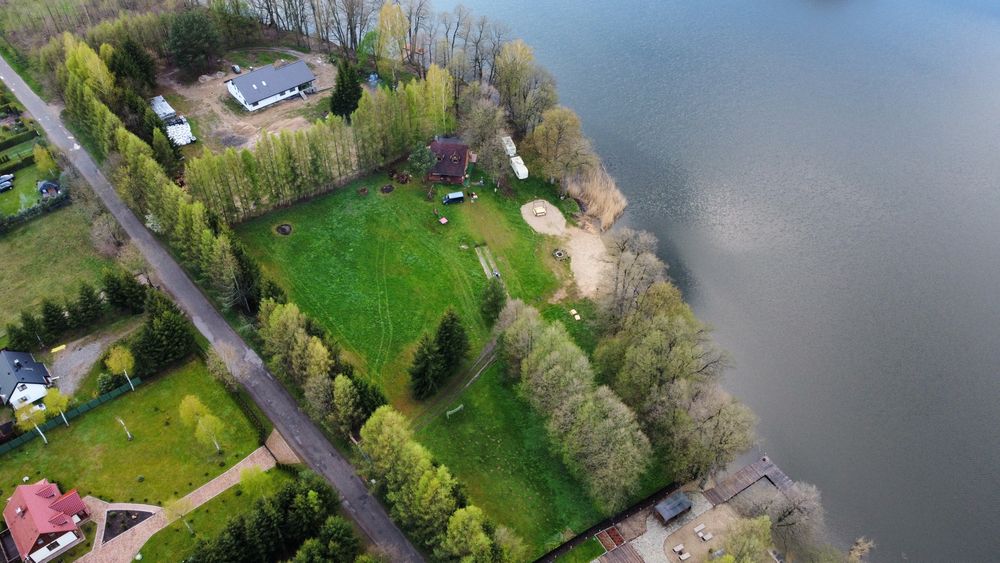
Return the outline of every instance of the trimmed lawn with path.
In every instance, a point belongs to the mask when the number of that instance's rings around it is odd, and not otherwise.
[[[79,209],[71,206],[49,213],[0,236],[0,254],[4,260],[4,267],[0,272],[0,331],[8,323],[17,319],[22,309],[30,309],[37,313],[43,298],[48,297],[58,300],[76,296],[80,284],[84,282],[99,286],[102,270],[112,262],[100,257],[91,245],[90,228],[87,219]],[[25,272],[41,273],[41,275],[25,275]]]
[[[257,448],[256,433],[239,407],[223,388],[208,374],[203,362],[194,360],[146,382],[133,393],[127,393],[73,420],[68,428],[61,426],[47,433],[49,444],[45,445],[40,438],[0,457],[0,496],[7,495],[27,476],[31,482],[44,478],[58,482],[63,490],[78,489],[82,496],[92,495],[106,501],[160,504],[173,497],[182,496],[218,475]],[[194,440],[193,431],[182,424],[178,412],[179,403],[188,394],[196,395],[227,426],[220,437],[225,456],[219,456],[211,445],[205,446]],[[135,437],[133,441],[127,441],[117,417],[124,420]]]
[[[434,454],[435,459],[446,465],[466,488],[471,501],[485,510],[497,523],[510,527],[527,542],[533,558],[564,542],[563,532],[568,529],[577,533],[592,525],[603,516],[589,499],[582,484],[570,475],[561,460],[553,454],[543,421],[503,378],[501,365],[494,363],[454,404],[464,404],[463,410],[449,418],[441,416],[417,432],[416,438]]]
[[[500,197],[490,189],[480,191],[479,202],[442,206],[439,195],[456,188],[438,187],[434,201],[427,201],[425,188],[418,184],[396,185],[393,193],[383,194],[379,189],[389,181],[385,175],[376,175],[351,184],[331,194],[272,213],[238,227],[238,233],[268,275],[287,291],[291,300],[330,331],[346,351],[350,360],[374,381],[379,382],[396,407],[410,414],[420,409],[409,396],[407,371],[417,342],[422,332],[433,331],[445,310],[453,306],[463,320],[471,338],[471,359],[487,339],[488,331],[478,312],[486,279],[473,247],[488,244],[511,295],[537,303],[559,285],[551,264],[550,249],[555,243],[533,232],[521,219],[516,201]],[[285,222],[293,226],[291,236],[280,236],[274,229]],[[438,224],[434,209],[450,220],[447,225]],[[368,188],[368,195],[359,195],[358,188]]]
[[[258,499],[272,495],[285,483],[294,479],[292,473],[276,468],[266,472],[267,479],[259,497],[244,492],[241,485],[236,485],[189,513],[183,520],[187,523],[177,520],[158,532],[150,538],[141,550],[143,559],[151,561],[181,561],[193,553],[199,540],[209,540],[217,536],[232,518],[249,513]],[[188,529],[187,524],[195,531],[193,536]]]

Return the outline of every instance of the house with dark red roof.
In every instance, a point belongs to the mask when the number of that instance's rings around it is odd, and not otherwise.
[[[57,485],[43,479],[36,483],[16,487],[3,512],[4,520],[23,563],[47,563],[83,541],[85,537],[80,528],[80,523],[90,517],[86,506],[75,489],[61,495]]]
[[[454,139],[439,139],[432,142],[429,147],[436,157],[437,162],[428,173],[428,181],[437,183],[456,184],[462,184],[465,180],[470,154],[468,146]]]

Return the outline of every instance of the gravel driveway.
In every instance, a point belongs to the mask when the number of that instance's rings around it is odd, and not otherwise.
[[[65,349],[57,353],[49,366],[50,375],[57,378],[56,385],[64,394],[73,395],[79,387],[83,379],[105,351],[115,342],[119,340],[137,328],[141,322],[141,318],[137,318],[115,330],[103,331],[89,335],[67,344]]]

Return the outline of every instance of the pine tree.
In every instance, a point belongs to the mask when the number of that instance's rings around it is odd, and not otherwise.
[[[86,283],[80,286],[77,302],[77,312],[79,316],[79,326],[85,327],[97,321],[103,315],[103,304],[99,296],[94,287]]]
[[[460,318],[453,309],[449,309],[442,318],[435,337],[435,347],[438,351],[442,359],[444,374],[448,376],[452,375],[461,363],[469,349],[468,337]]]
[[[428,335],[424,334],[421,339],[412,366],[409,371],[411,378],[411,386],[414,397],[420,400],[428,398],[436,392],[440,386],[445,374],[445,363],[437,346]]]
[[[47,298],[42,301],[42,325],[46,336],[44,337],[49,341],[56,341],[68,328],[68,321],[63,307],[50,299]]]
[[[331,97],[331,112],[346,119],[350,119],[351,114],[357,109],[362,93],[362,87],[356,69],[345,56],[339,61],[335,87]]]
[[[503,286],[498,278],[494,277],[489,280],[483,296],[480,311],[484,319],[488,325],[492,325],[496,320],[506,304],[507,297]]]
[[[44,342],[45,330],[39,318],[27,311],[22,311],[20,315],[21,329],[24,334],[24,349],[27,350],[38,346]]]

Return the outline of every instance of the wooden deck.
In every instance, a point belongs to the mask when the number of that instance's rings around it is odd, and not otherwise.
[[[603,563],[646,563],[643,559],[631,544],[627,543],[603,555],[598,559]]]
[[[792,480],[777,466],[766,457],[763,458],[742,468],[714,488],[705,491],[705,497],[715,506],[726,502],[761,479],[766,478],[777,488],[783,492],[787,491],[793,484]]]

